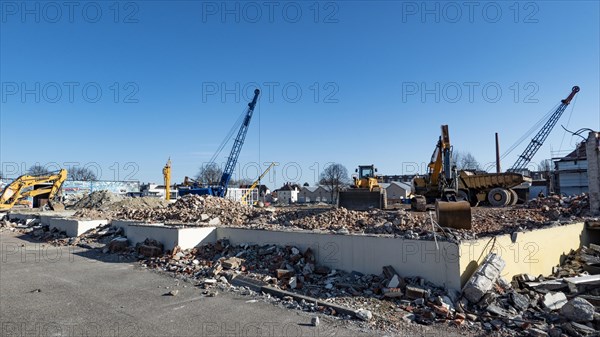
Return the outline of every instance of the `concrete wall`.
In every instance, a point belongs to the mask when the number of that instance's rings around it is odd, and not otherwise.
[[[125,235],[134,246],[137,242],[142,242],[148,238],[157,240],[163,244],[165,250],[170,250],[178,245],[183,249],[190,249],[197,246],[217,241],[215,227],[185,227],[166,226],[161,223],[148,224],[137,221],[113,220],[112,225],[118,228],[122,228]]]
[[[501,275],[510,281],[514,275],[525,273],[535,276],[551,274],[553,266],[560,264],[562,258],[570,252],[589,242],[589,237],[583,223],[574,224],[517,233],[516,242],[512,242],[510,234],[462,242],[460,246],[460,264],[461,282],[463,286],[480,263],[490,251],[494,251],[502,257],[507,264]]]
[[[593,214],[597,215],[600,214],[600,133],[590,132],[586,144],[586,154],[588,165],[587,169],[588,171],[588,184],[590,199],[590,206]]]
[[[435,247],[435,242],[430,241],[360,235],[342,235],[299,232],[252,230],[237,228],[220,228],[217,229],[217,239],[228,238],[232,244],[265,244],[292,245],[304,250],[310,247],[314,251],[318,263],[333,268],[342,270],[376,274],[382,273],[382,267],[392,265],[401,276],[420,276],[433,283],[456,290],[460,290],[460,280],[458,250],[458,245],[446,242],[439,242],[439,250]]]
[[[60,218],[49,218],[49,225],[50,229],[57,228],[58,230],[66,232],[67,236],[72,237],[76,237],[84,233],[89,230],[108,223],[108,220],[83,220]]]

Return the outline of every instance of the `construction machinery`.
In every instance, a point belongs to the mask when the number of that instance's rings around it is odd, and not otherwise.
[[[165,200],[169,201],[170,199],[171,175],[171,162],[170,157],[163,169],[163,174],[165,190]]]
[[[458,175],[456,167],[452,159],[452,148],[449,134],[448,125],[441,125],[441,135],[438,140],[430,161],[427,174],[423,176],[418,176],[413,179],[414,194],[411,200],[411,209],[418,211],[426,211],[427,202],[435,202],[435,207],[438,223],[444,226],[467,229],[471,228],[471,208],[468,202],[459,197],[458,182]]]
[[[47,197],[50,208],[57,210],[63,210],[64,206],[60,203],[53,200],[55,198],[63,183],[67,178],[67,170],[62,169],[54,174],[40,175],[23,175],[19,177],[6,186],[0,195],[0,211],[8,210],[12,208],[17,204],[30,197]]]
[[[418,176],[413,179],[414,196],[411,200],[412,210],[425,211],[427,203],[434,203],[437,199],[448,200],[461,200],[468,201],[471,206],[474,207],[485,201],[493,206],[504,206],[517,204],[519,198],[514,188],[524,183],[531,183],[531,178],[515,172],[497,173],[486,173],[463,170],[458,171],[452,161],[452,148],[450,142],[447,125],[442,125],[442,132],[428,167],[428,173],[423,176]]]
[[[242,196],[241,201],[243,204],[247,204],[247,199],[255,188],[259,185],[261,180],[269,171],[274,165],[275,167],[275,162],[272,162],[262,174],[255,180],[246,193]],[[259,193],[260,195],[260,190]]]
[[[372,165],[363,165],[358,167],[355,171],[357,175],[353,176],[353,185],[351,185],[349,189],[338,192],[338,207],[342,207],[353,210],[366,210],[374,208],[383,209],[387,208],[387,198],[385,189],[380,186],[376,175],[377,169]]]
[[[536,153],[541,147],[571,101],[580,90],[580,86],[573,86],[571,92],[567,98],[563,99],[542,127],[532,139],[526,148],[513,165],[507,172],[520,172],[524,171]],[[517,142],[504,156],[505,156],[521,142]],[[547,118],[545,115],[543,119]]]
[[[238,160],[249,126],[258,98],[260,91],[261,90],[255,89],[252,101],[250,102],[241,120],[241,124],[239,129],[229,156],[219,182],[216,186],[200,186],[197,182],[192,184],[192,186],[185,187],[186,182],[184,182],[184,187],[179,189],[179,195],[181,196],[189,194],[204,195],[210,195],[220,197],[224,197],[226,194],[228,186]],[[213,164],[216,157],[233,134],[231,132],[224,140],[211,161]]]

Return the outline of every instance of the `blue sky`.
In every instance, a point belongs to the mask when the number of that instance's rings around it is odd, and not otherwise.
[[[356,165],[374,163],[382,174],[409,174],[429,160],[442,124],[449,124],[454,150],[471,152],[482,164],[494,161],[494,133],[499,131],[502,149],[510,146],[578,84],[582,89],[532,162],[552,157],[552,151],[572,150],[578,139],[565,134],[561,127],[600,129],[600,38],[599,3],[595,1],[474,2],[470,9],[464,2],[378,2],[356,1],[334,2],[201,2],[197,1],[75,2],[70,8],[62,3],[1,1],[0,11],[0,74],[2,85],[0,121],[0,161],[5,174],[14,176],[35,163],[50,166],[86,166],[97,171],[102,179],[127,179],[161,182],[161,169],[168,157],[172,159],[174,182],[197,173],[199,165],[208,161],[247,103],[256,84],[263,90],[240,158],[238,174],[251,179],[258,175],[257,162],[264,169],[272,160],[280,163],[270,175],[267,185],[281,185],[284,181],[313,182],[328,162],[341,162],[352,172]],[[504,168],[510,167],[525,146],[525,142],[503,161]],[[229,144],[218,161],[224,162]]]

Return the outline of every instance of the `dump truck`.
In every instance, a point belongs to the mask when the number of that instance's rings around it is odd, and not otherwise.
[[[387,198],[385,189],[381,188],[376,175],[377,169],[372,165],[361,165],[354,171],[358,174],[353,177],[353,185],[351,185],[349,189],[338,192],[338,207],[342,207],[353,210],[384,209],[387,207]]]

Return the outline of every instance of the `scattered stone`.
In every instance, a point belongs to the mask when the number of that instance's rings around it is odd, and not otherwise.
[[[360,319],[364,321],[368,321],[372,319],[373,316],[371,311],[364,309],[361,308],[356,311],[356,316]]]
[[[567,298],[565,294],[561,292],[556,292],[554,293],[550,292],[546,294],[545,293],[543,300],[543,305],[550,310],[558,310],[562,308],[567,302]]]
[[[478,303],[486,293],[492,289],[493,285],[503,269],[504,269],[505,263],[500,256],[490,252],[485,258],[480,266],[469,280],[463,289],[463,295],[472,303]]]
[[[576,322],[588,322],[594,320],[594,306],[586,300],[580,297],[575,297],[562,306],[560,313],[565,317],[570,320]]]

